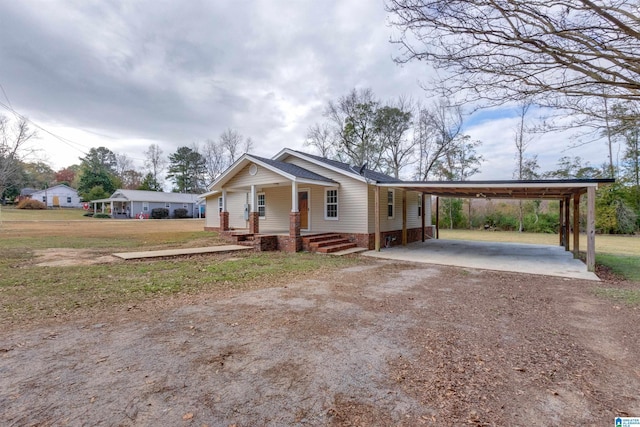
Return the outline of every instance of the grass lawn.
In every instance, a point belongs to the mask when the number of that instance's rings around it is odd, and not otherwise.
[[[86,211],[82,209],[58,208],[55,209],[39,210],[17,209],[13,207],[0,206],[0,222],[5,221],[40,221],[63,220],[92,220],[92,218],[83,216]]]
[[[4,221],[0,226],[0,323],[55,317],[85,310],[97,309],[103,310],[118,304],[130,305],[140,301],[171,295],[224,292],[271,287],[302,276],[307,277],[315,272],[347,266],[361,261],[353,257],[332,257],[302,253],[294,254],[267,252],[259,253],[247,252],[222,255],[203,255],[165,259],[130,261],[118,261],[106,264],[63,266],[36,266],[38,251],[54,250],[77,250],[90,251],[95,258],[116,252],[168,248],[210,246],[224,243],[216,233],[203,231],[204,220],[106,220],[90,219],[86,221]]]

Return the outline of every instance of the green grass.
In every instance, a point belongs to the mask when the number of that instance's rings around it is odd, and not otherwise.
[[[619,302],[634,306],[640,305],[640,290],[632,289],[606,288],[596,288],[595,291],[596,295],[610,299]]]
[[[607,267],[616,274],[632,281],[640,282],[640,257],[603,253],[596,255],[596,262]]]
[[[39,221],[62,220],[91,220],[92,218],[83,216],[86,211],[82,209],[60,208],[41,210],[18,209],[14,207],[1,206],[0,209],[0,221]]]

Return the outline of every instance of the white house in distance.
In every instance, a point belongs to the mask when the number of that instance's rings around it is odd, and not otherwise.
[[[41,190],[37,190],[31,193],[30,198],[33,200],[37,200],[45,203],[47,207],[80,208],[82,205],[81,200],[76,190],[64,184],[60,184],[52,187]]]
[[[432,235],[430,196],[418,191],[408,191],[394,187],[382,188],[377,184],[399,182],[396,178],[364,168],[285,148],[271,159],[245,154],[220,176],[203,196],[206,200],[208,214],[205,223],[205,229],[219,231],[237,241],[260,239],[255,245],[263,250],[276,249],[294,252],[302,249],[330,252],[353,247],[374,249],[376,230],[382,246],[418,241]]]
[[[139,190],[117,189],[109,198],[105,199],[93,200],[89,202],[95,212],[109,213],[113,218],[150,218],[151,212],[154,208],[167,208],[169,211],[169,217],[174,218],[176,209],[186,209],[188,218],[198,218],[202,215],[199,208],[201,203],[198,199],[199,196],[195,194],[173,193]]]

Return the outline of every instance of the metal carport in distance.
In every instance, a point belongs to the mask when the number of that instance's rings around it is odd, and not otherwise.
[[[582,195],[587,194],[587,221],[586,225],[587,239],[587,271],[595,271],[595,191],[600,185],[614,183],[614,179],[564,179],[562,180],[540,180],[468,181],[401,181],[376,184],[376,198],[379,198],[379,189],[387,187],[420,192],[438,197],[504,199],[529,199],[560,200],[560,207],[561,239],[567,251],[569,250],[569,229],[573,228],[573,245],[574,257],[578,257],[579,247],[579,211],[580,199]],[[570,210],[571,200],[573,200],[573,224],[570,228]],[[376,231],[376,250],[380,250],[380,236]],[[379,230],[378,223],[375,230]]]

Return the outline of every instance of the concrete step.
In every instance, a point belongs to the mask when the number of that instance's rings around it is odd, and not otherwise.
[[[348,243],[341,243],[328,246],[319,247],[316,252],[328,254],[341,251],[357,247],[356,243],[350,242],[346,242]]]

